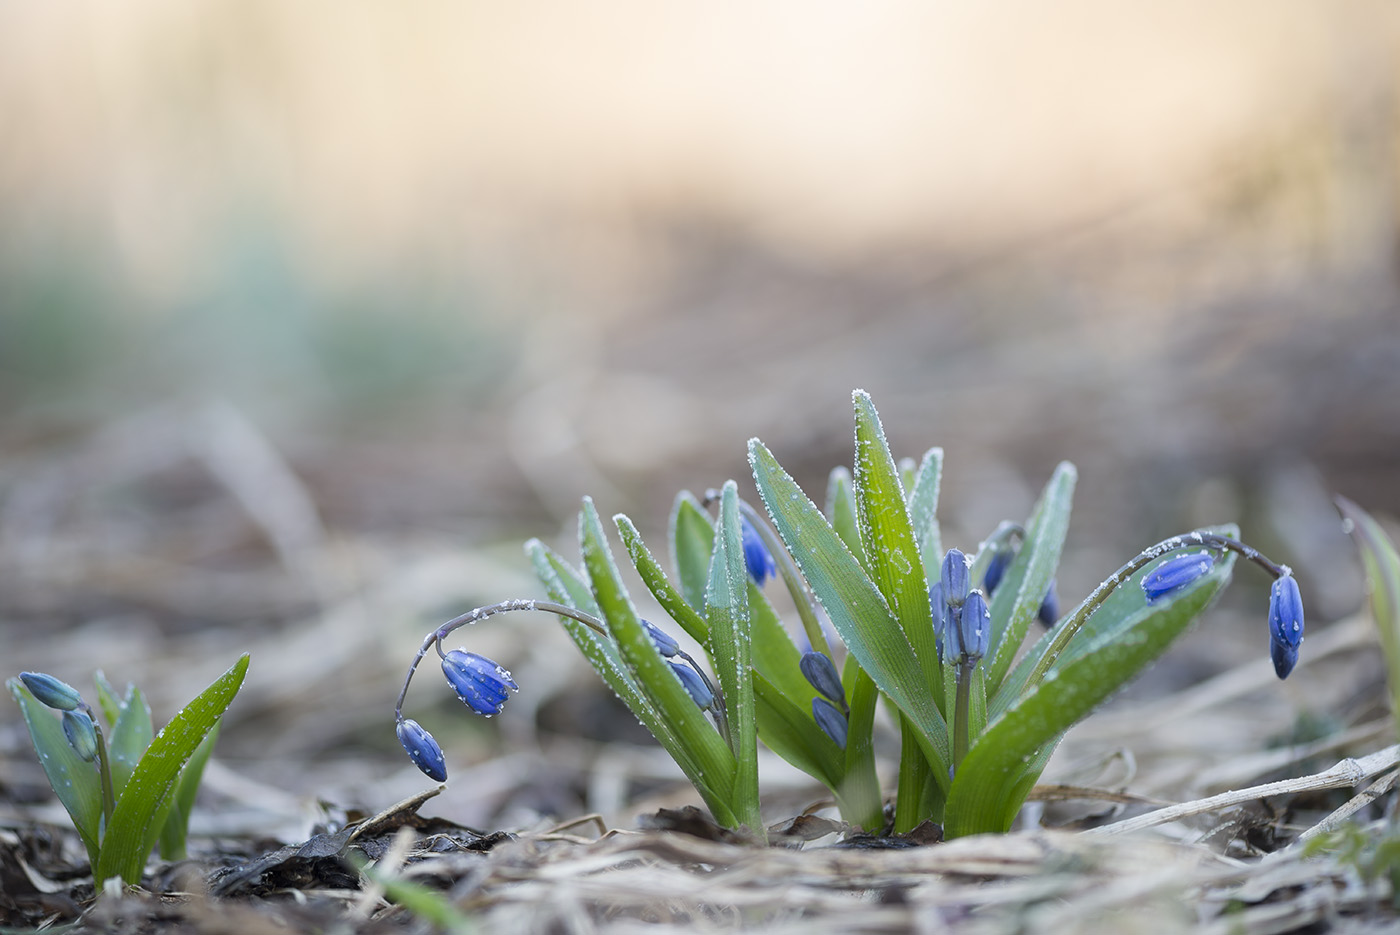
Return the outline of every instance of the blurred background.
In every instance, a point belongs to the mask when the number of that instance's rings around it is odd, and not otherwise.
[[[747,479],[745,440],[758,435],[818,499],[831,465],[850,462],[850,390],[870,390],[897,453],[945,447],[944,540],[970,549],[1003,518],[1024,518],[1056,461],[1075,460],[1081,479],[1059,593],[1071,604],[1141,546],[1199,523],[1240,521],[1250,540],[1298,569],[1315,633],[1360,605],[1359,574],[1329,501],[1339,491],[1379,514],[1400,512],[1400,9],[1386,0],[943,2],[686,4],[545,2],[526,4],[130,0],[126,3],[0,4],[0,637],[7,673],[38,668],[85,686],[92,668],[144,686],[161,721],[248,648],[254,660],[208,781],[218,811],[300,816],[317,797],[374,810],[426,786],[392,740],[392,699],[423,632],[473,605],[537,593],[519,543],[535,535],[570,554],[579,497],[631,515],[659,551],[673,494]],[[552,620],[517,617],[469,633],[470,648],[502,660],[524,688],[497,724],[470,720],[432,670],[410,693],[408,710],[443,741],[454,778],[441,811],[478,824],[597,810],[625,824],[629,803],[669,788],[676,771],[598,689]],[[1139,692],[1182,685],[1263,652],[1264,577],[1243,570],[1214,623],[1149,675]],[[20,805],[43,799],[42,780],[13,707],[0,714],[0,796]],[[1297,676],[1280,690],[1296,705],[1325,703]]]

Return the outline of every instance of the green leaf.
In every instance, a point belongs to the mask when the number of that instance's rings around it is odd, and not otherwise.
[[[205,768],[217,741],[221,725],[217,722],[201,743],[181,772],[175,793],[174,800],[158,839],[158,852],[163,860],[171,861],[187,859],[186,845],[189,822]]]
[[[1025,538],[1021,548],[991,600],[992,629],[986,686],[989,695],[994,695],[1014,661],[1032,621],[1037,615],[1056,570],[1067,531],[1077,471],[1070,462],[1061,462],[1050,479],[1027,524]]]
[[[179,774],[237,694],[247,671],[249,657],[245,652],[232,667],[175,715],[153,740],[137,766],[119,799],[104,837],[93,877],[98,884],[112,876],[119,876],[130,885],[139,883],[146,860],[156,842],[173,801]]]
[[[825,514],[842,541],[865,568],[867,559],[861,541],[856,514],[856,509],[852,491],[852,479],[849,470],[839,465],[831,471],[828,482]]]
[[[931,581],[940,571],[943,554],[940,527],[937,517],[937,508],[939,497],[944,453],[941,448],[935,447],[925,452],[908,497],[908,510],[924,564],[926,577]]]
[[[741,540],[737,487],[732,480],[724,484],[721,495],[719,526],[716,533],[706,595],[707,616],[713,649],[712,657],[723,694],[730,728],[730,742],[735,761],[734,783],[731,803],[738,821],[762,838],[765,830],[759,813],[756,717],[751,662],[753,635],[747,599],[748,576]]]
[[[866,557],[865,567],[912,646],[923,672],[928,692],[936,698],[942,694],[942,681],[926,575],[897,468],[872,401],[862,390],[853,394],[856,428],[854,491],[859,530]]]
[[[680,591],[686,602],[699,613],[704,613],[704,593],[707,583],[713,536],[713,524],[708,514],[689,491],[681,491],[675,500],[670,521],[670,539],[673,561],[680,584]]]
[[[585,658],[608,686],[677,762],[688,777],[698,772],[698,765],[628,669],[614,643],[578,621],[560,616],[560,622]],[[601,618],[601,613],[591,592],[578,571],[537,539],[532,539],[525,546],[548,597],[558,602]]]
[[[710,725],[642,627],[618,573],[591,498],[584,498],[580,519],[581,549],[592,592],[622,657],[633,676],[696,763],[696,773],[690,777],[718,822],[733,827],[738,823],[731,807],[735,768],[735,758],[715,729]]]
[[[1336,502],[1350,533],[1356,541],[1361,554],[1366,575],[1372,615],[1377,628],[1388,673],[1388,682],[1392,698],[1392,711],[1400,713],[1400,554],[1382,527],[1363,509],[1345,497],[1337,496]]]
[[[134,685],[129,688],[126,698],[122,701],[108,741],[109,768],[112,780],[114,797],[119,798],[134,770],[154,737],[154,729],[149,706],[139,690]]]
[[[839,789],[842,773],[840,748],[816,726],[809,710],[800,707],[771,684],[761,673],[754,672],[754,685],[759,735],[766,746],[787,762],[821,782],[835,793]]]
[[[680,625],[685,632],[702,645],[707,647],[710,639],[709,626],[704,616],[683,598],[666,577],[664,570],[646,546],[634,524],[626,515],[618,513],[613,519],[628,555],[646,587],[668,615]]]
[[[1075,654],[1065,653],[1038,685],[1031,685],[986,727],[960,766],[950,788],[945,817],[945,834],[950,838],[974,833],[1007,831],[1035,778],[1025,781],[1029,770],[1042,768],[1049,752],[1044,749],[1159,656],[1195,620],[1228,581],[1235,557],[1230,552],[1206,575],[1172,597],[1148,604],[1133,578],[1116,589],[1135,598],[1138,610],[1091,638]],[[1086,633],[1079,631],[1071,645]]]
[[[946,726],[927,692],[924,679],[903,632],[891,614],[881,593],[823,516],[758,439],[749,442],[750,464],[766,507],[786,545],[842,639],[863,668],[919,730],[920,742],[931,762],[946,775],[949,758]]]
[[[97,690],[99,706],[108,725],[114,725],[120,714],[124,703],[121,696],[114,688],[101,669],[94,673],[94,682]],[[131,695],[131,689],[135,687],[129,683],[127,695]]]
[[[18,678],[10,678],[5,682],[20,708],[42,767],[53,791],[68,812],[88,852],[90,861],[95,867],[99,850],[102,818],[102,793],[100,777],[95,763],[82,760],[68,743],[59,721],[48,708],[39,703]]]

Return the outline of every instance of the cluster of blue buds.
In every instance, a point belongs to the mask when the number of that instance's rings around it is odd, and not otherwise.
[[[698,707],[705,711],[714,706],[715,698],[713,688],[696,666],[692,657],[682,651],[674,638],[645,618],[640,618],[640,622],[650,637],[660,655],[667,659],[669,665]],[[675,661],[678,656],[683,661]]]
[[[991,625],[989,608],[981,591],[971,588],[968,558],[960,550],[952,549],[946,553],[942,564],[940,580],[930,588],[930,598],[935,616],[940,657],[954,660],[961,663],[974,665],[988,652]]]
[[[849,708],[840,678],[830,657],[820,651],[810,650],[803,654],[799,662],[799,667],[804,677],[820,694],[812,699],[813,716],[819,728],[843,750],[847,745]]]
[[[97,728],[90,709],[76,689],[55,677],[43,673],[21,672],[20,679],[37,701],[49,708],[61,712],[61,723],[64,734],[70,746],[84,761],[91,762],[98,756]]]
[[[1270,656],[1278,677],[1283,680],[1290,674],[1297,662],[1304,631],[1304,613],[1299,587],[1289,568],[1272,563],[1253,549],[1226,538],[1213,535],[1192,534],[1198,541],[1209,540],[1208,544],[1236,551],[1265,568],[1276,577],[1271,587],[1268,615],[1270,642]],[[1160,563],[1140,581],[1149,604],[1184,588],[1210,572],[1215,564],[1215,555],[1206,549],[1172,557]]]

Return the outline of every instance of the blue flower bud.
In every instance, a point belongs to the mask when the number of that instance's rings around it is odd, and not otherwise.
[[[1280,679],[1284,679],[1289,675],[1296,664],[1299,653],[1297,647],[1291,647],[1279,641],[1270,640],[1270,655],[1277,675]]]
[[[1295,578],[1291,574],[1276,578],[1271,587],[1269,609],[1270,638],[1296,650],[1303,640],[1304,614],[1300,592]]]
[[[984,574],[983,583],[985,594],[990,597],[1003,578],[1014,559],[1015,553],[1009,548],[999,548],[994,551]]]
[[[62,728],[70,746],[83,760],[92,762],[98,753],[97,737],[94,724],[91,717],[85,711],[65,710],[62,717]]]
[[[827,699],[820,697],[814,697],[812,701],[812,710],[814,718],[819,728],[843,750],[846,748],[848,735],[848,722],[846,716]]]
[[[1171,558],[1159,564],[1141,580],[1141,586],[1149,602],[1154,601],[1189,584],[1209,572],[1213,566],[1215,560],[1213,554],[1207,551],[1201,551]]]
[[[675,639],[645,618],[638,619],[661,655],[668,658],[675,656],[679,650],[679,645]]]
[[[804,677],[814,688],[828,699],[840,706],[845,706],[846,702],[843,687],[839,676],[831,659],[823,653],[810,650],[801,655],[799,667]]]
[[[1038,611],[1038,620],[1048,629],[1053,627],[1059,619],[1060,611],[1056,580],[1052,579]]]
[[[518,691],[518,687],[507,670],[488,658],[459,649],[446,653],[442,661],[442,668],[448,680],[464,703],[476,713],[489,717],[499,713],[508,697],[508,691]]]
[[[972,591],[956,612],[956,621],[949,621],[948,640],[948,654],[959,662],[975,662],[987,654],[987,645],[991,640],[991,612],[987,608],[987,601],[979,591]]]
[[[960,550],[951,549],[946,554],[941,567],[941,582],[943,599],[949,607],[960,608],[970,593],[971,587],[967,558]]]
[[[747,571],[757,585],[762,586],[768,578],[775,575],[777,571],[775,560],[770,553],[757,530],[747,517],[741,517],[741,538]]]
[[[695,670],[688,666],[680,663],[668,663],[698,707],[705,711],[714,704],[714,696],[712,691],[701,676]]]
[[[1297,662],[1299,648],[1303,640],[1304,615],[1300,592],[1296,580],[1288,573],[1275,580],[1271,588],[1269,608],[1270,652],[1276,673],[1280,679],[1286,678]]]
[[[440,746],[431,735],[413,719],[397,721],[396,732],[399,741],[414,763],[422,772],[435,781],[444,782],[447,777],[444,754]]]
[[[25,686],[40,703],[52,709],[64,711],[76,710],[82,703],[81,695],[70,685],[52,676],[43,673],[21,672],[20,678]]]
[[[929,597],[932,610],[933,621],[936,643],[936,651],[940,661],[943,661],[946,635],[948,630],[947,623],[947,608],[942,596],[943,592],[941,582],[935,581],[929,589]]]

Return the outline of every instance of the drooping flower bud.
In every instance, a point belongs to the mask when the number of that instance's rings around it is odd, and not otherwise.
[[[821,697],[814,697],[812,701],[812,710],[815,721],[821,730],[840,748],[844,750],[847,744],[849,726],[846,716],[838,708],[825,698]]]
[[[709,709],[714,703],[714,696],[712,691],[700,674],[687,665],[675,662],[669,662],[670,667],[677,676],[697,706],[703,710]]]
[[[63,711],[74,711],[82,704],[82,698],[78,691],[66,683],[52,676],[43,673],[29,672],[21,672],[20,678],[24,685],[40,703],[52,709]]]
[[[1269,609],[1270,649],[1276,673],[1280,679],[1286,678],[1296,663],[1300,646],[1303,640],[1304,614],[1301,596],[1296,580],[1291,574],[1286,574],[1274,580],[1271,587]]]
[[[846,703],[843,687],[839,676],[831,659],[825,653],[809,650],[802,655],[799,662],[799,668],[809,684],[829,700],[839,706],[844,707]]]
[[[91,717],[85,711],[65,710],[61,721],[64,734],[73,750],[84,760],[90,762],[97,756],[98,744],[95,726]]]
[[[443,672],[461,700],[473,711],[487,718],[501,712],[510,691],[518,691],[518,687],[507,670],[488,658],[459,649],[445,653],[442,662]]]
[[[1000,583],[1015,557],[1014,551],[1008,547],[995,549],[983,575],[983,587],[986,595],[990,598]]]
[[[416,766],[430,778],[438,782],[444,782],[447,777],[444,754],[440,746],[431,735],[414,720],[407,719],[396,722],[396,734],[400,743]]]
[[[941,582],[943,599],[949,607],[960,608],[970,593],[971,585],[967,558],[959,549],[950,549],[945,555],[941,568]]]
[[[1052,579],[1038,611],[1037,617],[1041,624],[1048,629],[1054,627],[1060,616],[1060,608],[1056,580]]]
[[[1213,554],[1207,551],[1202,551],[1173,557],[1159,564],[1141,580],[1141,586],[1148,601],[1152,602],[1191,583],[1207,573],[1212,569],[1215,560]]]
[[[675,639],[645,618],[638,619],[661,655],[667,658],[673,657],[679,652],[679,645]]]
[[[769,577],[776,575],[777,570],[775,561],[758,532],[748,518],[741,516],[741,538],[747,571],[756,584],[761,587]]]

